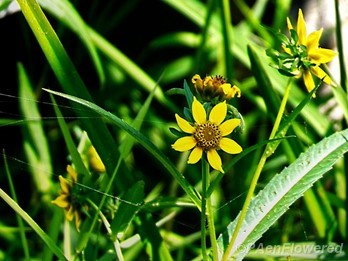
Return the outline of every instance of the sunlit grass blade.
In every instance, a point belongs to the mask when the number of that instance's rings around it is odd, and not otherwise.
[[[89,175],[88,171],[82,160],[81,155],[80,155],[72,137],[69,131],[68,127],[60,110],[53,95],[50,95],[53,104],[54,110],[57,116],[57,120],[64,138],[67,147],[70,155],[71,155],[72,161],[77,172],[78,173],[80,173],[84,175]]]
[[[139,131],[141,128],[147,113],[148,112],[157,88],[158,87],[154,87],[153,91],[151,92],[146,100],[140,109],[135,118],[132,122],[131,126],[135,129]],[[119,148],[121,155],[124,159],[129,154],[132,149],[136,139],[132,138],[128,133],[123,139],[121,144]]]
[[[191,186],[180,172],[176,168],[173,164],[153,143],[146,137],[141,133],[132,127],[124,121],[111,113],[103,109],[95,104],[85,100],[73,96],[58,92],[46,89],[43,89],[48,92],[75,102],[81,104],[109,120],[112,123],[116,125],[130,134],[134,138],[147,150],[148,150],[177,181],[181,186],[193,202],[200,208],[200,200],[197,191]]]
[[[108,57],[111,61],[115,63],[119,66],[131,77],[141,86],[149,92],[153,90],[154,86],[158,85],[147,73],[138,66],[130,59],[118,49],[99,34],[91,28],[89,32],[95,44],[101,52]],[[173,111],[177,111],[175,104],[165,96],[160,86],[157,87],[155,94],[155,98],[162,104]]]
[[[25,232],[25,228],[23,222],[23,220],[17,215],[16,214],[16,219],[18,224],[20,236],[21,241],[24,254],[26,260],[30,260],[30,254],[28,242]],[[5,151],[3,154],[3,158],[4,162],[5,170],[9,184],[9,186],[13,200],[18,203],[16,192],[11,175],[6,156]]]
[[[61,250],[56,244],[29,215],[10,197],[1,189],[0,190],[0,196],[15,212],[21,216],[24,220],[37,234],[42,240],[51,250],[58,258],[60,260],[67,260],[67,259],[64,255]]]
[[[90,101],[92,99],[84,83],[80,77],[73,63],[67,54],[58,37],[38,4],[35,0],[17,0],[18,3],[25,18],[32,30],[39,44],[49,63],[61,86],[66,92]],[[112,155],[117,157],[118,153],[117,147],[114,140],[102,119],[94,118],[84,118],[86,112],[80,107],[75,110],[76,114],[82,117],[80,119],[84,128],[96,149],[107,169],[111,173],[115,166],[114,158],[109,156]],[[76,107],[77,103],[72,105]],[[94,127],[98,125],[98,129]]]
[[[312,146],[305,152],[300,155],[295,162],[290,165],[274,177],[256,197],[252,199],[241,228],[231,252],[226,254],[235,258],[235,260],[242,260],[249,250],[240,246],[252,246],[270,227],[276,221],[282,216],[295,201],[299,198],[319,179],[332,168],[336,161],[344,155],[348,150],[348,129],[334,134]],[[234,229],[238,219],[238,216],[227,228],[227,230],[218,238],[220,254],[224,253]]]
[[[88,28],[79,14],[74,7],[69,1],[65,0],[39,0],[38,3],[45,9],[49,9],[59,17],[59,21],[64,23],[72,30],[76,33],[86,47],[87,51],[91,58],[98,74],[101,85],[103,85],[105,80],[105,76],[99,55],[94,44],[89,35]]]
[[[248,53],[250,61],[251,66],[251,70],[255,78],[259,88],[264,100],[267,105],[266,106],[268,114],[272,117],[273,121],[276,117],[276,115],[280,105],[280,99],[275,91],[267,73],[262,64],[259,58],[256,53],[251,46],[248,45]]]
[[[340,75],[340,84],[345,91],[347,96],[348,94],[348,89],[347,74],[345,62],[345,58],[346,52],[345,54],[346,48],[344,51],[344,42],[342,36],[343,31],[342,30],[342,26],[341,21],[343,21],[343,19],[341,18],[339,2],[340,1],[336,0],[334,1],[335,5],[335,14],[336,22],[335,26],[336,32],[336,37],[338,53],[339,57]],[[345,119],[348,120],[348,118]]]
[[[18,64],[19,82],[19,95],[24,98],[20,100],[20,109],[27,123],[23,127],[23,134],[25,138],[24,143],[24,148],[29,164],[31,174],[37,189],[43,193],[48,192],[51,188],[51,184],[50,175],[52,171],[50,152],[46,135],[43,126],[37,102],[28,76],[24,68],[21,64]]]
[[[230,6],[230,1],[226,0],[222,0],[218,1],[221,12],[220,18],[221,20],[221,25],[222,31],[221,29],[222,47],[222,53],[221,57],[218,58],[218,62],[219,60],[221,64],[221,74],[228,78],[226,79],[233,79],[234,77],[234,72],[232,67],[234,58],[231,51],[231,46],[233,42],[231,38],[232,32],[232,28]]]

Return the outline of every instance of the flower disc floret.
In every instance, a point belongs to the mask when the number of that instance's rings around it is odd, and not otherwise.
[[[197,142],[197,146],[202,148],[204,151],[208,151],[212,149],[217,149],[219,146],[220,141],[222,137],[219,127],[215,124],[208,121],[204,123],[197,126],[195,131],[194,134],[194,138],[195,138]]]
[[[190,136],[180,137],[172,146],[172,148],[180,152],[187,151],[192,149],[188,159],[188,164],[196,164],[202,157],[204,152],[206,153],[209,164],[215,169],[223,173],[221,158],[216,151],[221,149],[226,152],[232,154],[239,154],[242,150],[241,146],[231,139],[226,137],[227,135],[231,134],[236,127],[240,125],[240,119],[231,119],[225,120],[227,113],[227,108],[226,101],[221,102],[214,106],[210,112],[208,120],[206,111],[203,105],[194,96],[192,106],[192,115],[195,122],[193,125],[176,114],[175,116],[179,127],[184,132],[190,134]]]

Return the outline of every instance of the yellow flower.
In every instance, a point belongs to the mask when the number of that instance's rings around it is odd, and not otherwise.
[[[329,62],[336,56],[336,52],[332,50],[324,48],[319,47],[319,41],[321,37],[323,31],[322,27],[320,30],[312,32],[307,37],[307,33],[306,24],[303,15],[302,11],[303,10],[299,9],[298,14],[297,26],[296,31],[298,36],[298,40],[296,44],[300,50],[301,46],[306,46],[306,57],[303,59],[308,61],[304,61],[304,65],[302,69],[297,77],[303,77],[304,83],[309,93],[315,88],[315,84],[313,79],[313,75],[318,78],[322,80],[326,83],[330,85],[331,83],[331,78],[318,66]],[[289,18],[287,18],[287,25],[290,32],[293,28]],[[292,54],[289,48],[284,48],[286,52]]]
[[[71,180],[66,179],[60,175],[59,176],[61,190],[60,191],[60,195],[54,200],[50,202],[61,208],[65,208],[65,216],[68,221],[72,221],[75,217],[75,225],[77,230],[79,231],[79,227],[81,222],[81,217],[79,204],[74,195],[73,190],[74,186],[77,181],[77,174],[73,168],[69,165],[67,167],[67,171],[69,176]]]
[[[203,100],[210,101],[217,97],[220,101],[227,100],[233,98],[237,95],[238,99],[241,95],[241,91],[236,85],[231,86],[231,84],[226,82],[225,78],[219,75],[214,77],[210,76],[207,76],[202,79],[198,74],[195,74],[191,80],[194,85],[196,92],[201,96]]]
[[[105,172],[106,170],[105,166],[102,161],[95,148],[93,147],[95,146],[90,146],[87,153],[89,161],[89,163],[92,169],[98,172]]]
[[[226,101],[219,103],[212,108],[208,120],[206,111],[202,104],[194,97],[192,105],[192,112],[195,123],[193,126],[189,122],[182,118],[177,114],[175,114],[176,120],[178,125],[182,131],[192,135],[179,138],[172,146],[172,148],[181,152],[193,149],[190,154],[188,160],[188,164],[195,164],[202,158],[203,152],[206,152],[208,161],[211,167],[223,173],[222,162],[217,150],[221,149],[226,152],[232,154],[239,154],[242,150],[241,146],[231,139],[224,136],[229,135],[240,123],[240,119],[231,119],[225,120],[227,113],[227,108]]]

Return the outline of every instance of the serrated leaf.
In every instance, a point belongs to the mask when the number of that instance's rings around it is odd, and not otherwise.
[[[235,260],[242,260],[249,250],[250,247],[284,214],[295,201],[299,198],[319,179],[327,172],[331,169],[335,162],[345,154],[348,150],[348,129],[334,134],[316,144],[311,146],[306,152],[301,154],[297,160],[278,174],[268,183],[264,189],[257,194],[252,200],[236,239],[235,244],[228,256],[234,256]],[[223,254],[228,244],[239,217],[238,215],[235,220],[229,224],[226,231],[218,238],[219,250],[220,255]]]

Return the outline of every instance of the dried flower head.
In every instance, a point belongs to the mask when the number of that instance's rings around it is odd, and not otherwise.
[[[215,76],[207,76],[202,79],[197,73],[192,78],[192,82],[194,85],[196,92],[201,96],[204,101],[210,101],[216,98],[220,101],[232,99],[236,96],[239,98],[241,96],[241,92],[239,88],[235,85],[231,86],[231,84],[227,82],[224,77],[219,75]]]

